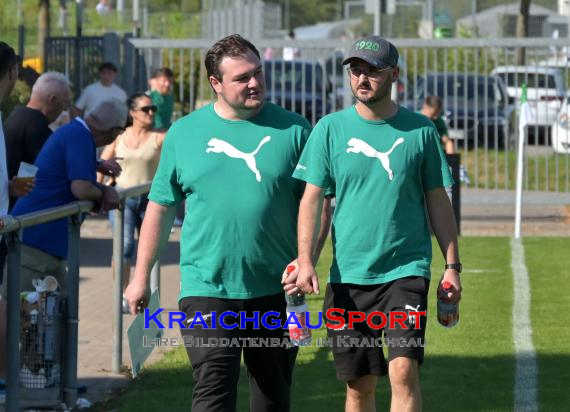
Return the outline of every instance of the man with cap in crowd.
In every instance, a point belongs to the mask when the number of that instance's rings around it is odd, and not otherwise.
[[[295,284],[303,293],[319,293],[319,286],[311,255],[314,245],[313,235],[325,189],[334,188],[337,202],[333,220],[334,257],[324,301],[323,313],[330,308],[344,309],[345,321],[348,311],[362,311],[367,315],[399,311],[408,313],[408,319],[399,324],[383,326],[380,315],[372,319],[373,327],[363,322],[352,328],[328,328],[328,334],[333,340],[333,353],[338,379],[347,383],[346,411],[375,411],[375,392],[378,376],[389,374],[392,395],[391,408],[398,411],[421,411],[421,396],[419,380],[419,365],[423,363],[427,300],[430,279],[431,239],[425,208],[429,213],[429,219],[446,263],[441,281],[450,281],[454,289],[444,298],[456,303],[460,297],[461,285],[459,277],[460,265],[455,222],[452,208],[444,188],[452,183],[452,179],[437,133],[431,121],[392,102],[390,98],[392,84],[399,78],[398,52],[395,46],[383,38],[370,36],[357,41],[342,65],[347,65],[352,92],[357,101],[354,106],[326,116],[315,126],[293,175],[307,183],[300,206],[298,229],[299,273]],[[342,345],[344,341],[353,342],[386,342],[388,357],[384,355],[382,346]],[[410,311],[422,313],[414,316],[409,315]]]

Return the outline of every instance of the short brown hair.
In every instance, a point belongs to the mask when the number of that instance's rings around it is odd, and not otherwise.
[[[166,67],[162,67],[157,69],[152,72],[151,77],[152,79],[164,76],[165,77],[172,79],[174,77],[174,73],[173,72],[170,68]]]
[[[427,106],[437,110],[441,111],[443,107],[443,102],[438,96],[430,95],[425,98],[424,104]]]
[[[260,57],[259,51],[253,44],[238,34],[234,34],[223,38],[214,44],[208,51],[205,57],[204,63],[208,77],[212,76],[221,81],[222,75],[219,70],[219,66],[224,57],[238,57],[246,55],[248,51],[252,51],[259,59]]]
[[[98,68],[98,73],[100,73],[104,70],[110,70],[116,73],[118,72],[117,66],[110,62],[105,62],[101,64],[100,64]]]

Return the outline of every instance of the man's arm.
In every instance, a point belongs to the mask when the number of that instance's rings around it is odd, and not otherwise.
[[[441,136],[441,141],[443,145],[445,154],[456,154],[455,144],[453,140],[446,134],[445,134]]]
[[[119,197],[114,188],[97,184],[93,184],[91,181],[76,179],[71,182],[71,191],[75,198],[79,200],[88,200],[93,201],[97,204],[97,208],[101,211],[106,211],[116,209],[119,205]]]
[[[446,263],[450,264],[455,263],[460,263],[458,245],[457,230],[453,210],[445,189],[441,187],[429,191],[425,193],[427,207],[432,228],[436,237]],[[454,287],[453,291],[448,293],[448,299],[455,304],[461,297],[461,283],[459,273],[453,269],[445,270],[441,281],[449,281]]]
[[[319,293],[319,288],[317,275],[314,268],[315,248],[317,241],[317,236],[321,221],[324,190],[314,185],[307,183],[300,203],[298,221],[298,253],[299,273],[297,279],[296,285],[303,293]]]
[[[316,264],[318,261],[323,248],[329,233],[331,223],[332,219],[332,214],[331,197],[325,197],[323,201],[320,222],[319,232],[316,241],[316,243],[313,255],[313,262]]]
[[[317,263],[329,233],[332,216],[331,197],[326,197],[323,202],[320,221],[320,227],[313,253],[313,261],[315,265]],[[284,291],[290,295],[295,294],[300,292],[300,289],[296,285],[297,278],[299,273],[299,264],[297,258],[287,265],[282,275],[282,283],[284,286]],[[289,266],[294,266],[294,270],[288,271]]]
[[[91,182],[86,180],[73,180],[71,183],[71,191],[75,198],[79,200],[90,200],[99,203],[103,195],[103,189],[95,185]]]
[[[135,314],[140,310],[145,307],[147,303],[146,298],[147,280],[153,267],[162,251],[167,244],[176,213],[176,206],[164,206],[149,200],[138,241],[137,260],[134,275],[125,292],[125,296],[128,302],[131,314]]]

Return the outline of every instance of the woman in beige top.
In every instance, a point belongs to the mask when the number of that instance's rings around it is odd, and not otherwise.
[[[136,93],[127,100],[129,111],[128,126],[122,134],[111,144],[105,147],[101,155],[101,160],[116,159],[122,168],[122,172],[114,181],[119,189],[124,189],[152,181],[158,165],[162,144],[166,133],[153,130],[153,119],[157,109],[148,95],[144,93]],[[129,198],[125,201],[124,216],[124,263],[123,282],[124,288],[129,283],[130,270],[135,250],[135,230],[140,230],[148,202],[147,194]],[[113,214],[110,214],[111,225],[113,223]],[[100,175],[98,179],[102,182],[104,177]]]

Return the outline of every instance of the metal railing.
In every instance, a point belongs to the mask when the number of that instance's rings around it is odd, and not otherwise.
[[[118,374],[121,370],[122,360],[123,322],[122,295],[123,297],[123,275],[124,261],[123,257],[124,243],[121,239],[124,239],[124,202],[128,198],[142,195],[149,192],[150,188],[150,183],[146,183],[126,189],[120,190],[121,200],[121,206],[117,209],[113,211],[115,220],[113,227],[113,259],[115,274],[114,280],[113,305],[113,311],[114,315],[112,331],[113,340],[112,347],[112,358],[111,367],[112,373]],[[160,289],[160,261],[157,261],[151,272],[150,283],[151,293]]]
[[[63,400],[68,406],[74,406],[77,399],[78,326],[79,297],[80,241],[80,228],[83,214],[92,210],[96,204],[90,201],[78,201],[69,204],[19,216],[3,215],[4,228],[0,230],[0,235],[6,236],[7,246],[7,271],[6,275],[9,280],[7,287],[7,352],[6,412],[20,411],[20,386],[19,382],[20,362],[20,312],[21,308],[20,295],[20,274],[22,229],[64,218],[69,218],[68,234],[67,287],[65,325],[65,351],[63,355],[64,370],[62,374]],[[113,350],[112,369],[113,373],[119,373],[122,360],[122,286],[123,254],[124,212],[123,207],[127,198],[148,193],[150,186],[150,182],[124,190],[119,190],[120,208],[114,211],[116,219],[113,232],[113,257],[115,264],[115,289],[113,297],[114,313],[113,328]],[[153,291],[159,288],[159,263],[157,262],[151,274],[151,287]],[[53,406],[47,404],[41,406]]]

